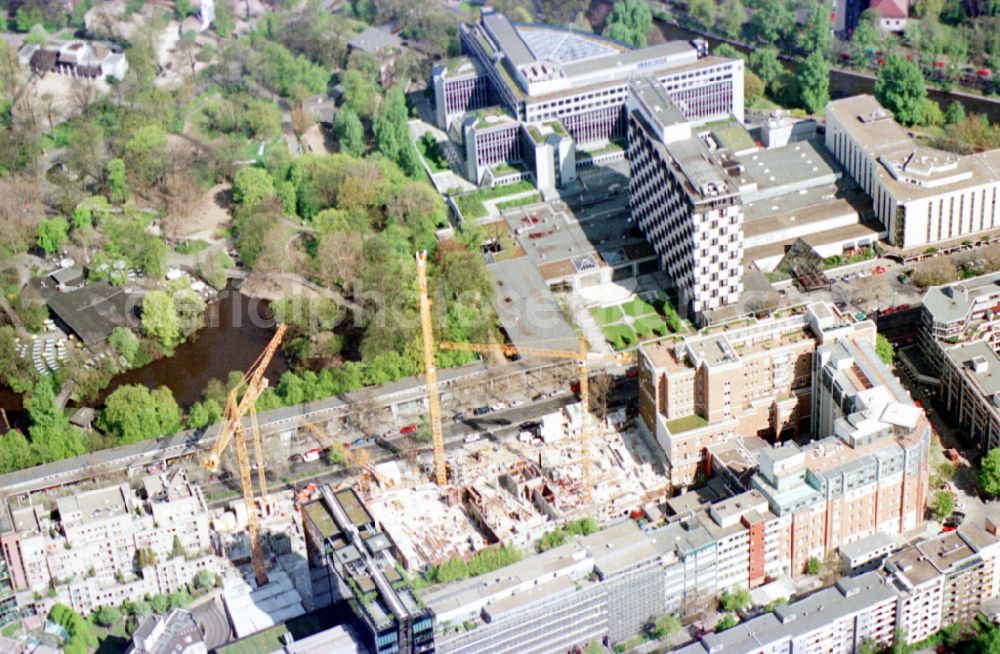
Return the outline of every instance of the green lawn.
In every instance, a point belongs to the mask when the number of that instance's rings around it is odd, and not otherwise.
[[[496,203],[497,209],[501,211],[526,205],[541,202],[541,195],[535,192],[534,194],[521,198],[509,201]]]
[[[464,218],[472,220],[485,217],[488,213],[483,202],[535,190],[534,186],[529,181],[523,180],[513,184],[481,189],[476,191],[455,197],[455,201]]]
[[[676,434],[706,426],[709,422],[700,415],[694,414],[694,415],[678,418],[667,422],[666,425],[668,429],[672,434]]]
[[[175,251],[180,254],[195,254],[204,250],[209,247],[210,243],[197,239],[195,240],[179,244],[175,247]]]
[[[658,315],[649,315],[638,318],[634,321],[633,326],[638,335],[643,338],[654,336],[666,336],[669,330],[665,322]]]
[[[431,137],[427,138],[428,134],[424,138],[416,139],[415,145],[423,158],[433,172],[442,172],[449,169],[447,159],[444,154],[439,143]]]
[[[590,309],[591,314],[592,314],[597,322],[602,326],[607,326],[622,320],[622,314],[620,309],[616,306],[612,306],[608,307],[595,307]]]
[[[606,325],[603,329],[607,341],[611,344],[614,349],[619,350],[624,349],[636,343],[637,339],[636,333],[629,325],[623,324]]]
[[[657,310],[652,304],[640,298],[636,297],[621,306],[622,311],[627,315],[631,317],[637,317],[656,314]]]
[[[284,141],[283,137],[279,136],[267,143],[262,154],[258,156],[257,152],[261,141],[251,140],[241,149],[240,160],[262,162],[266,157],[272,148],[284,146]]]

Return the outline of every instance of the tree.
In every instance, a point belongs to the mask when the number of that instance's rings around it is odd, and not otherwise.
[[[36,461],[29,442],[21,432],[12,430],[0,437],[0,472],[5,473],[24,469],[35,465]]]
[[[918,17],[923,18],[927,17],[936,18],[941,14],[945,4],[945,0],[916,0],[915,6],[915,10]]]
[[[269,173],[265,169],[254,167],[245,167],[237,171],[233,181],[233,200],[250,209],[258,205],[263,199],[274,196],[275,192],[273,181]]]
[[[811,53],[819,52],[824,58],[828,55],[832,42],[832,23],[829,8],[820,4],[816,4],[811,7],[805,24],[798,34],[798,44],[803,51]]]
[[[367,77],[358,70],[348,70],[343,74],[341,82],[344,88],[344,107],[348,108],[358,116],[365,117],[371,117],[379,100],[378,90],[372,77]]]
[[[935,493],[932,506],[932,510],[938,520],[943,521],[947,519],[955,511],[955,500],[951,493],[947,491],[941,490]]]
[[[608,17],[606,31],[608,36],[617,40],[632,44],[637,47],[645,47],[647,43],[647,35],[652,24],[652,13],[645,0],[621,0],[615,3]]]
[[[858,654],[880,654],[883,650],[882,644],[878,641],[870,638],[862,640],[858,648]]]
[[[715,0],[687,0],[687,9],[689,16],[704,28],[710,28],[715,24],[716,16],[716,5]]]
[[[260,140],[269,140],[279,135],[282,129],[282,118],[280,108],[272,102],[266,101],[256,101],[248,104],[245,111],[244,119],[253,138]]]
[[[39,247],[48,254],[54,254],[68,239],[68,234],[69,228],[67,220],[60,216],[43,220],[39,223],[38,230],[38,236],[36,242]]]
[[[722,7],[722,11],[718,14],[717,21],[717,28],[730,38],[739,38],[743,25],[746,20],[746,15],[745,8],[741,0],[727,0]]]
[[[880,69],[874,89],[877,100],[895,116],[896,120],[908,126],[921,121],[921,106],[927,94],[923,76],[917,64],[893,53]]]
[[[141,344],[138,338],[130,329],[123,327],[116,327],[112,332],[109,338],[109,343],[114,350],[124,359],[127,367],[130,368],[135,367],[140,360]]]
[[[658,640],[664,639],[679,631],[682,626],[680,622],[675,616],[670,613],[665,613],[649,623],[646,630],[649,635]]]
[[[60,428],[68,423],[62,410],[57,403],[54,382],[52,376],[43,376],[34,385],[30,396],[26,401],[31,427],[37,428],[50,429]]]
[[[110,394],[98,416],[97,425],[105,432],[118,438],[121,444],[129,444],[176,432],[181,428],[181,411],[168,387],[161,387],[151,392],[147,387],[138,385],[126,385],[120,387]]]
[[[212,25],[219,37],[223,39],[228,39],[232,34],[235,28],[233,17],[233,10],[225,0],[221,0],[215,4],[216,15]]]
[[[1000,448],[994,448],[988,452],[986,456],[981,459],[980,464],[980,469],[977,473],[976,478],[977,484],[983,492],[994,497],[1000,495]]]
[[[194,587],[200,590],[206,590],[215,586],[215,577],[207,570],[201,570],[194,576]]]
[[[886,337],[882,334],[877,334],[876,339],[876,352],[879,357],[886,365],[891,366],[895,358],[895,352],[892,345]]]
[[[93,612],[93,619],[95,623],[103,627],[109,627],[117,623],[121,620],[121,613],[119,609],[112,605],[101,605]]]
[[[751,54],[747,63],[749,67],[761,80],[769,90],[773,90],[774,86],[785,71],[778,58],[778,51],[774,48],[768,47],[766,48],[757,48]]]
[[[739,624],[739,619],[731,613],[725,613],[717,623],[715,629],[717,632],[721,632],[736,626]]]
[[[163,177],[169,165],[169,157],[166,151],[166,132],[163,127],[157,124],[149,124],[138,128],[126,143],[123,158],[126,168],[139,182],[147,186],[153,186]]]
[[[334,129],[339,139],[341,151],[355,157],[361,156],[365,151],[367,147],[363,125],[357,113],[348,106],[344,106],[338,112],[335,120]]]
[[[107,180],[109,196],[109,200],[115,204],[120,204],[124,202],[127,195],[127,186],[125,168],[125,162],[121,159],[111,159],[107,165]]]
[[[737,588],[731,591],[725,592],[720,596],[720,605],[723,610],[729,612],[741,612],[750,607],[752,601],[748,590],[744,588]]]
[[[869,50],[873,50],[878,46],[882,39],[881,31],[876,21],[864,19],[859,22],[854,31],[851,38],[851,57],[857,66],[862,64],[866,60]]]
[[[807,564],[807,573],[813,575],[817,575],[821,572],[822,568],[822,562],[818,558],[814,557],[809,557]]]
[[[966,119],[964,107],[959,101],[954,101],[949,104],[945,112],[945,122],[950,125],[958,124]]]
[[[166,349],[170,350],[181,341],[181,335],[178,315],[173,297],[168,293],[162,290],[149,291],[143,300],[142,311],[142,326],[145,333],[159,340]]]
[[[187,420],[187,426],[192,429],[200,429],[220,421],[222,417],[222,407],[213,399],[207,399],[203,401],[194,403],[189,410]]]
[[[753,14],[747,27],[752,35],[770,45],[785,37],[793,28],[795,23],[795,17],[784,0],[762,0],[754,5]]]
[[[174,534],[172,542],[172,546],[170,558],[186,558],[187,554],[178,534]]]
[[[150,607],[155,614],[164,614],[170,610],[170,599],[168,596],[161,594],[155,594],[150,599]]]
[[[800,66],[796,75],[796,80],[800,102],[808,112],[815,114],[822,111],[830,100],[829,83],[830,63],[819,50],[814,50]],[[824,13],[828,11],[824,7],[820,10]]]

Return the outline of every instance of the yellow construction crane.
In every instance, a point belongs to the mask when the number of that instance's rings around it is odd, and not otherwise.
[[[497,353],[507,356],[535,356],[562,359],[576,359],[578,363],[579,383],[579,391],[582,408],[581,443],[582,456],[581,460],[584,503],[590,503],[593,498],[593,482],[591,472],[590,442],[591,434],[589,399],[589,379],[587,363],[589,359],[612,361],[623,363],[628,363],[632,359],[628,353],[603,354],[588,352],[586,340],[580,336],[580,350],[553,349],[521,347],[510,344],[483,344],[444,342],[439,343],[440,349],[470,351],[480,353]]]
[[[416,259],[420,296],[420,311],[426,384],[428,391],[428,409],[431,428],[435,482],[440,486],[447,486],[447,477],[439,395],[436,383],[436,373],[435,350],[432,328],[431,303],[428,294],[426,267],[427,252],[416,253]]]
[[[213,471],[218,469],[222,456],[231,441],[235,441],[236,455],[242,491],[248,515],[248,525],[255,576],[258,586],[262,586],[268,582],[266,567],[257,518],[257,512],[243,420],[249,413],[261,498],[265,497],[267,492],[263,453],[255,407],[255,403],[267,386],[267,380],[264,375],[287,329],[284,324],[278,324],[276,331],[268,345],[246,373],[238,385],[229,392],[219,435],[209,455],[203,462],[204,467]]]

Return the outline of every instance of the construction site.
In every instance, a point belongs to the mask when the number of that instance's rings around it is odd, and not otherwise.
[[[591,516],[602,522],[641,513],[662,501],[668,490],[662,467],[624,409],[613,411],[592,433],[592,446],[599,455],[592,457],[594,490],[591,502],[584,501],[580,404],[572,404],[561,412],[544,416],[537,428],[502,441],[480,439],[448,451],[449,486],[441,489],[429,481],[420,462],[399,461],[374,467],[386,485],[366,484],[362,493],[369,511],[398,548],[402,564],[414,571],[458,557],[466,558],[484,547],[501,543],[529,549],[542,535],[568,521]]]
[[[112,605],[186,587],[201,570],[217,576],[217,600],[229,629],[228,639],[248,638],[342,600],[365,600],[369,612],[372,575],[385,578],[379,597],[399,591],[405,599],[405,584],[454,559],[468,560],[482,550],[499,544],[530,553],[544,535],[585,517],[604,525],[629,517],[659,522],[661,505],[670,492],[662,455],[639,425],[634,407],[608,408],[609,385],[598,389],[591,407],[591,363],[621,368],[631,362],[624,354],[591,353],[582,339],[578,349],[530,349],[501,344],[435,343],[431,331],[424,256],[417,255],[431,447],[416,442],[385,457],[373,444],[347,441],[339,421],[300,422],[301,436],[322,446],[301,455],[324,459],[340,481],[298,484],[294,493],[269,488],[267,467],[270,457],[262,441],[255,405],[268,383],[263,374],[287,331],[280,324],[268,345],[228,397],[217,435],[207,455],[193,463],[161,468],[138,489],[127,484],[77,492],[76,504],[108,502],[104,495],[122,496],[120,511],[93,511],[79,517],[50,497],[20,498],[2,539],[7,545],[38,554],[13,563],[19,609],[43,614],[60,600],[86,615],[111,599]],[[539,409],[520,425],[495,413],[493,432],[478,428],[445,442],[434,357],[442,349],[472,350],[494,360],[552,359],[575,363],[577,401]],[[109,569],[75,570],[61,553],[70,548],[102,548],[126,531],[131,536]],[[183,513],[192,502],[191,516],[204,538],[179,545],[170,536],[183,528],[175,517],[153,527],[134,524],[140,501],[151,503],[149,511]],[[231,474],[240,496],[212,508],[200,487],[186,476],[198,465],[216,479]],[[384,600],[389,609],[401,608],[396,623],[414,620],[418,613],[414,602]],[[134,557],[154,561],[136,578],[130,572]],[[168,486],[179,488],[170,496],[149,489]],[[51,581],[56,594],[37,599]],[[334,548],[317,547],[317,536]],[[337,564],[328,563],[331,550],[337,553]]]

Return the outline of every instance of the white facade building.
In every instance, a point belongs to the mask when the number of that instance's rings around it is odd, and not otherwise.
[[[641,79],[633,82],[628,102],[628,157],[631,168],[629,194],[630,208],[637,223],[660,257],[663,268],[676,283],[681,305],[691,310],[702,321],[708,312],[738,301],[742,293],[743,235],[743,212],[739,191],[699,138],[693,138],[691,125],[662,86],[650,80]]]
[[[997,195],[1000,184],[1000,149],[969,155],[957,155],[917,144],[872,95],[861,95],[828,103],[827,110],[826,146],[872,199],[875,215],[887,232],[889,242],[902,249],[922,248],[981,234],[1000,228],[1000,211],[997,206]]]

